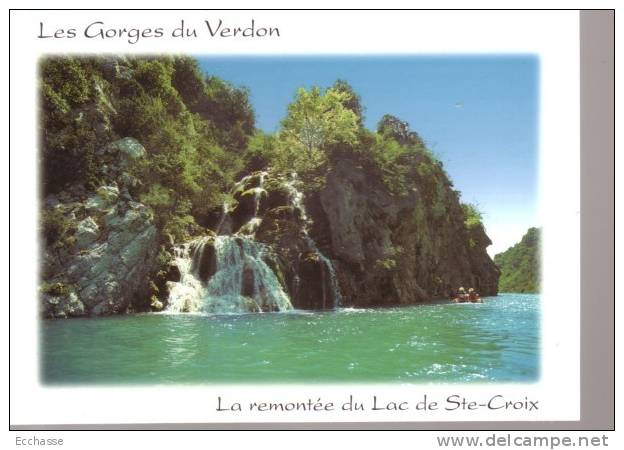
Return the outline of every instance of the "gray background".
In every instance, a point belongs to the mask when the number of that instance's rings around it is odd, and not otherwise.
[[[190,429],[228,429],[232,430],[255,429],[332,429],[483,430],[613,430],[615,410],[614,397],[614,326],[615,322],[614,283],[614,85],[614,10],[585,10],[580,12],[580,49],[581,121],[580,132],[581,154],[581,372],[581,420],[560,422],[467,422],[326,423],[262,424],[172,424],[62,425],[11,425],[10,430],[46,430],[167,429],[171,430]]]

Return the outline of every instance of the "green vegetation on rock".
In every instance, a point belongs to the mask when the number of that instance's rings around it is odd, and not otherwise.
[[[310,236],[334,264],[345,301],[362,305],[411,303],[444,296],[461,285],[475,286],[483,295],[496,294],[498,271],[484,249],[491,243],[484,230],[478,209],[462,203],[442,164],[408,123],[387,113],[373,131],[364,127],[361,98],[345,80],[337,80],[331,87],[298,88],[277,133],[269,134],[256,129],[248,91],[201,71],[195,59],[181,56],[108,57],[51,57],[40,60],[42,205],[41,228],[45,246],[42,275],[45,286],[68,286],[63,304],[44,288],[47,316],[106,314],[165,308],[167,284],[176,274],[171,268],[174,245],[217,232],[225,201],[236,231],[250,220],[257,197],[263,218],[254,238],[268,245],[277,256],[271,266],[282,284],[293,284],[294,275],[279,261],[286,260],[307,273],[312,281],[326,275],[318,255],[298,261],[305,245],[302,213],[291,205],[294,178],[305,203]],[[316,306],[322,293],[310,291],[309,305]],[[258,184],[259,170],[269,170],[263,189]],[[248,175],[247,182],[232,192],[233,183]]]
[[[132,193],[156,211],[159,228],[179,238],[187,237],[198,223],[205,223],[211,210],[221,204],[223,196],[242,168],[243,153],[254,130],[254,116],[246,90],[237,88],[215,77],[204,77],[194,59],[186,57],[87,58],[75,57],[42,59],[40,72],[43,193],[49,195],[78,184],[93,190],[108,180],[101,167],[109,162],[97,150],[118,138],[134,138],[147,150],[147,157],[137,160],[128,171],[141,182]]]
[[[536,293],[540,291],[540,276],[541,258],[540,249],[541,231],[537,228],[530,228],[522,238],[520,242],[511,247],[504,252],[498,254],[494,257],[494,261],[500,269],[501,273],[499,281],[499,290],[503,292]]]

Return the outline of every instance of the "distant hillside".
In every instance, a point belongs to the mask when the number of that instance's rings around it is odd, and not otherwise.
[[[495,264],[500,268],[501,274],[499,281],[499,292],[511,292],[532,293],[539,292],[540,288],[540,273],[541,269],[540,256],[540,248],[541,230],[537,228],[530,228],[519,242],[504,252],[497,254],[494,258]]]

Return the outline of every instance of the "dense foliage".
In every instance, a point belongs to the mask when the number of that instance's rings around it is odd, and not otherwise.
[[[501,270],[501,275],[499,281],[499,290],[502,292],[511,292],[534,293],[539,292],[540,288],[540,260],[541,256],[540,251],[540,229],[531,227],[519,242],[507,250],[495,256],[494,261]]]
[[[338,80],[329,88],[298,89],[277,133],[271,135],[256,129],[248,92],[214,76],[206,76],[192,57],[167,57],[105,58],[55,57],[42,60],[40,70],[41,110],[41,161],[44,196],[78,185],[89,191],[109,181],[101,179],[102,160],[97,150],[116,139],[130,137],[137,139],[147,150],[147,156],[129,169],[142,182],[131,195],[153,209],[158,230],[180,240],[211,226],[234,180],[243,173],[268,167],[283,173],[297,172],[306,183],[305,190],[313,190],[322,185],[325,176],[337,160],[348,157],[384,182],[390,192],[399,197],[418,191],[433,220],[443,220],[450,211],[448,205],[459,199],[440,162],[430,152],[421,138],[407,123],[391,115],[382,116],[375,131],[364,128],[362,100],[346,81]],[[50,217],[48,241],[61,240],[67,225],[55,217]],[[477,210],[466,206],[463,211],[468,231],[482,222]]]
[[[118,137],[134,137],[147,149],[148,157],[132,168],[132,173],[142,182],[134,196],[154,209],[158,228],[180,238],[205,222],[210,211],[221,204],[223,195],[242,168],[244,151],[254,130],[254,116],[246,90],[236,88],[215,77],[204,77],[194,59],[183,57],[141,57],[118,60],[101,58],[50,58],[42,60],[40,74],[41,98],[41,163],[44,195],[56,193],[71,186],[80,185],[89,191],[103,183],[97,150]]]

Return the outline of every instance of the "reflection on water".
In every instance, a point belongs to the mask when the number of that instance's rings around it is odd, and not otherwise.
[[[159,354],[159,359],[162,364],[169,364],[174,367],[192,365],[193,360],[197,359],[199,355],[199,328],[202,324],[196,320],[184,320],[182,326],[175,327],[171,325],[163,328],[165,332],[162,338],[162,350]]]
[[[485,304],[452,304],[445,302],[402,308],[360,310],[348,308],[333,312],[298,312],[233,315],[147,314],[94,319],[42,321],[42,375],[45,383],[156,383],[243,382],[467,382],[536,381],[538,374],[538,322],[539,296],[523,294],[504,294],[487,299]]]

